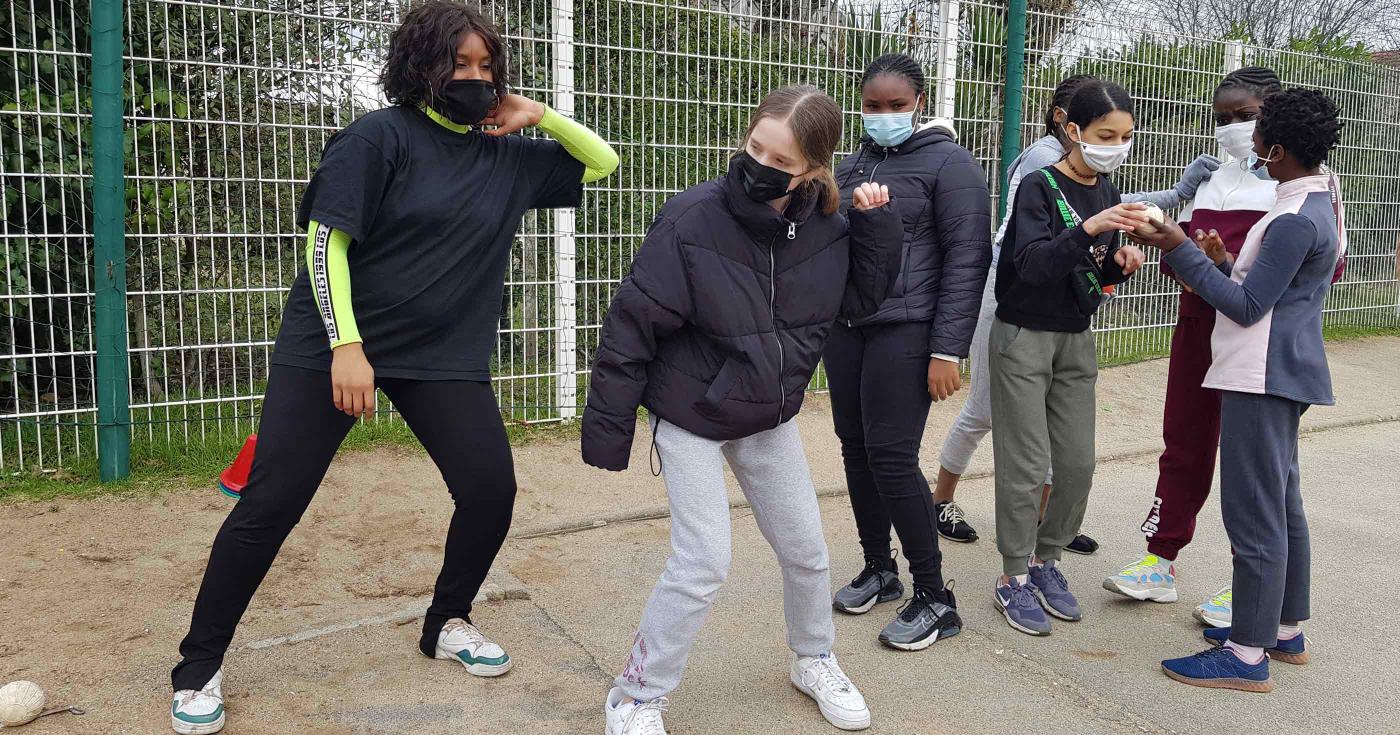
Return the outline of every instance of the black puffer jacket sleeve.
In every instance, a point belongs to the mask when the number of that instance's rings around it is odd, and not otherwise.
[[[648,233],[633,263],[630,274],[621,282],[605,318],[590,382],[587,402],[582,423],[582,457],[587,464],[604,469],[619,471],[627,468],[636,425],[636,414],[646,386],[648,364],[655,357],[659,341],[682,326],[692,312],[692,302],[686,265],[677,233],[669,221],[659,218]]]
[[[939,248],[942,252],[942,266],[937,307],[931,327],[929,352],[967,358],[978,318],[992,252],[992,227],[991,200],[983,169],[966,149],[959,146],[950,146],[956,149],[948,155],[938,173],[932,200],[933,213]]]
[[[892,200],[885,205],[873,210],[848,209],[850,265],[839,318],[845,320],[858,320],[875,313],[887,296],[900,274],[903,226]]]

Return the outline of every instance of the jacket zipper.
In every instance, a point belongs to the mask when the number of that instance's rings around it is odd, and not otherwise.
[[[776,325],[776,267],[775,246],[778,235],[775,233],[769,244],[770,258],[770,321],[773,329],[773,333],[778,349],[778,373],[777,380],[780,397],[779,411],[775,428],[781,426],[786,404],[786,395],[783,385],[783,378],[785,362],[785,353],[782,341]],[[787,235],[787,240],[795,240],[797,223],[789,219]]]

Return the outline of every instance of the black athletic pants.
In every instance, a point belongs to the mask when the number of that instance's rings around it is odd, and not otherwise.
[[[932,493],[917,460],[931,402],[926,381],[930,359],[927,321],[857,327],[836,324],[824,350],[836,434],[840,438],[850,498],[864,555],[889,557],[891,524],[899,538],[915,584],[941,596],[943,582]]]
[[[201,689],[218,670],[237,625],[283,543],[308,506],[339,447],[355,420],[333,407],[330,373],[279,365],[272,366],[263,407],[256,453],[246,488],[216,536],[194,610],[189,633],[180,644],[181,661],[171,673],[174,690]],[[431,656],[442,624],[454,617],[468,619],[472,602],[509,530],[516,488],[512,456],[495,397],[488,382],[424,381],[378,378],[375,384],[387,395],[441,471],[455,505],[448,532],[443,563],[425,619],[420,647]]]

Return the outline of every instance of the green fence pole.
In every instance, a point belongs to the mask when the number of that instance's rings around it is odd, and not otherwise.
[[[127,310],[124,229],[125,217],[123,103],[123,0],[92,0],[91,7],[92,94],[93,218],[95,288],[96,396],[98,412],[98,451],[101,481],[108,482],[124,479],[129,473],[130,442],[129,369],[127,350]]]
[[[1004,98],[1002,120],[1003,124],[998,182],[999,202],[998,221],[1004,219],[1006,210],[1009,205],[1007,193],[1009,168],[1012,161],[1021,152],[1021,134],[1027,7],[1027,0],[1010,0],[1006,18],[1007,33]]]

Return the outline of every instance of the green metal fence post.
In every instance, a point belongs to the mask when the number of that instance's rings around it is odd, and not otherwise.
[[[998,181],[998,194],[999,198],[998,221],[1004,219],[1006,210],[1009,205],[1007,194],[1009,166],[1021,149],[1021,133],[1027,9],[1027,0],[1010,0],[1006,18],[1007,41],[1006,46],[1005,79],[1002,121],[1003,126]]]
[[[91,4],[92,97],[93,217],[95,295],[96,399],[98,411],[98,450],[101,481],[108,482],[124,479],[129,473],[130,442],[129,369],[127,350],[127,311],[124,228],[125,217],[123,103],[123,0],[93,0]]]

